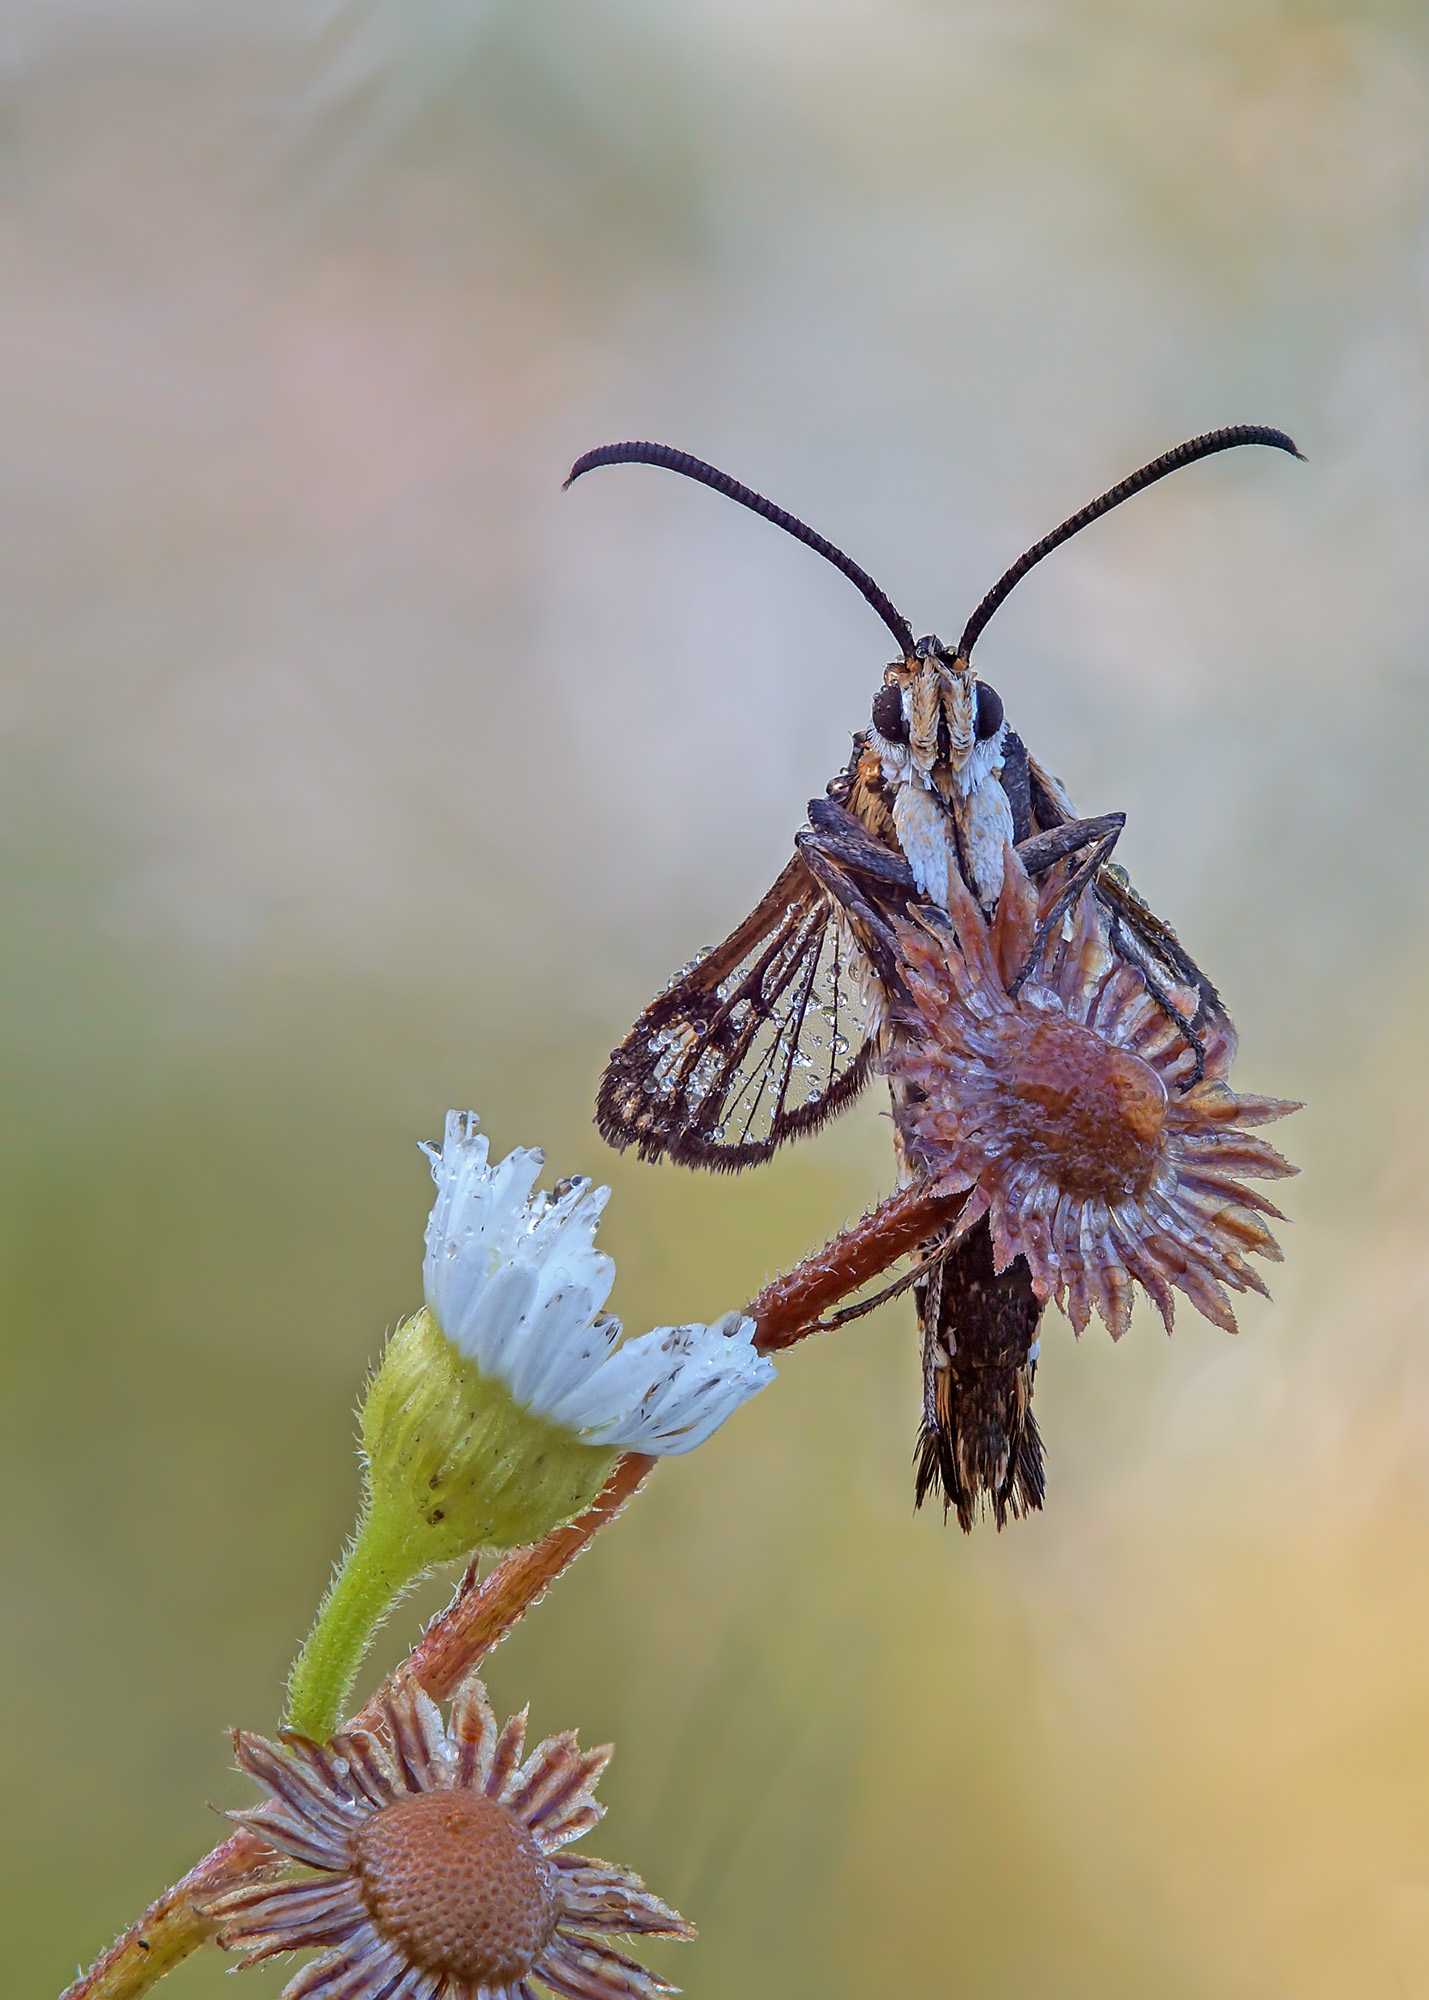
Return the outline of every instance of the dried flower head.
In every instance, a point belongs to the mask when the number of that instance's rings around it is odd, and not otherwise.
[[[546,1739],[522,1762],[525,1713],[498,1730],[480,1681],[472,1677],[457,1692],[446,1727],[435,1704],[415,1687],[401,1687],[385,1704],[386,1743],[365,1732],[340,1733],[324,1744],[290,1733],[277,1742],[241,1731],[234,1736],[238,1763],[270,1795],[261,1805],[232,1816],[313,1873],[278,1882],[249,1882],[206,1905],[223,1947],[245,1950],[244,1966],[294,1949],[323,1948],[284,1988],[283,2000],[533,2000],[532,1977],[569,2000],[642,2000],[677,1989],[606,1942],[613,1934],[691,1939],[694,1930],[629,1871],[588,1856],[567,1856],[557,1851],[592,1828],[604,1811],[591,1794],[611,1754],[609,1746],[581,1753],[572,1733]]]
[[[1216,1324],[1236,1330],[1225,1289],[1267,1291],[1247,1254],[1281,1260],[1266,1219],[1281,1212],[1240,1177],[1276,1178],[1296,1172],[1273,1148],[1247,1131],[1300,1107],[1284,1101],[1232,1093],[1225,1080],[1235,1053],[1235,1032],[1223,1017],[1211,1022],[1198,1082],[1191,1049],[1135,971],[1111,947],[1105,913],[1089,891],[1040,949],[1014,998],[1009,991],[1028,964],[1037,926],[1038,894],[1009,846],[1001,895],[990,924],[958,882],[950,898],[951,931],[901,927],[911,1000],[889,1066],[905,1087],[895,1092],[900,1128],[912,1163],[950,1190],[970,1189],[958,1233],[988,1216],[997,1272],[1025,1256],[1038,1298],[1056,1297],[1081,1333],[1095,1308],[1115,1338],[1125,1331],[1140,1282],[1171,1329],[1174,1287]],[[1184,989],[1170,998],[1190,1016],[1198,996]]]

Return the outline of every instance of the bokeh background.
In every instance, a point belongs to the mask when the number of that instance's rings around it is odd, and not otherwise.
[[[1222,985],[1242,1027],[1241,1084],[1298,1098],[1286,1263],[1231,1341],[1185,1310],[1172,1342],[1143,1313],[1120,1348],[1048,1318],[1037,1395],[1051,1466],[1044,1517],[969,1539],[910,1508],[917,1369],[908,1303],[788,1359],[777,1387],[652,1487],[491,1663],[496,1698],[619,1747],[597,1850],[629,1861],[701,1924],[701,1942],[662,1961],[693,1996],[925,1992],[997,2000],[1429,1994],[1429,1365],[1426,1361],[1426,532],[1429,528],[1429,15],[1406,0],[372,0],[5,0],[0,7],[0,1205],[4,1991],[49,1996],[221,1831],[206,1803],[238,1804],[223,1726],[274,1724],[283,1675],[356,1504],[352,1403],[387,1326],[418,1301],[428,1138],[449,1105],[477,1106],[496,1145],[544,1142],[554,1169],[608,1177],[618,1308],[635,1329],[735,1305],[891,1184],[877,1102],[748,1181],[711,1181],[610,1156],[588,1122],[601,1058],[668,972],[745,914],[867,712],[888,638],[841,578],[758,521],[661,473],[621,469],[559,492],[578,451],[623,435],[664,437],[730,467],[846,545],[911,615],[948,636],[1011,556],[1098,489],[1179,438],[1233,420],[1287,426],[1311,462],[1251,452],[1195,468],[1074,543],[1020,590],[979,649],[1015,723],[1084,809],[1129,812],[1120,859]],[[219,1992],[212,1952],[174,1977],[175,2000]],[[393,1658],[450,1580],[404,1611],[384,1644]]]

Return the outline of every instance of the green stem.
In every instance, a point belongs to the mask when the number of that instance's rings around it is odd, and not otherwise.
[[[342,1718],[356,1674],[376,1630],[396,1602],[430,1563],[430,1553],[418,1546],[394,1511],[370,1500],[341,1567],[319,1609],[314,1625],[295,1661],[289,1677],[285,1726],[319,1741],[328,1740]]]

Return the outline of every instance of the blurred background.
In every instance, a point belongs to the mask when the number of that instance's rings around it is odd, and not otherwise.
[[[877,1099],[751,1179],[707,1180],[609,1155],[589,1122],[602,1057],[669,972],[744,916],[867,714],[889,639],[840,577],[748,514],[662,473],[622,468],[559,491],[579,451],[624,436],[663,438],[726,465],[850,549],[913,620],[948,637],[1012,556],[1099,489],[1181,437],[1235,420],[1288,427],[1311,462],[1247,452],[1194,468],[1076,541],[1019,590],[979,648],[1013,721],[1085,811],[1127,810],[1120,860],[1222,986],[1243,1032],[1239,1084],[1308,1101],[1281,1141],[1301,1164],[1273,1307],[1252,1300],[1230,1340],[1184,1309],[1172,1342],[1144,1312],[1121,1347],[1048,1316],[1037,1400],[1050,1458],[1046,1514],[970,1540],[910,1506],[918,1370],[908,1301],[787,1359],[779,1383],[692,1460],[672,1464],[491,1663],[495,1698],[619,1747],[595,1850],[634,1864],[703,1931],[661,1963],[695,1997],[926,1992],[998,2000],[1429,1994],[1429,1376],[1424,1239],[1429,451],[1429,16],[1410,0],[371,0],[4,0],[0,7],[0,963],[4,1825],[0,1872],[6,1992],[50,1996],[223,1830],[206,1806],[240,1803],[223,1728],[274,1725],[284,1673],[356,1507],[352,1404],[387,1327],[417,1303],[429,1179],[416,1147],[452,1105],[616,1189],[601,1238],[621,1267],[614,1305],[635,1330],[734,1306],[891,1185]],[[394,1622],[389,1661],[451,1587],[444,1578]],[[222,1959],[206,1953],[166,1990],[216,1996]],[[287,1972],[242,1975],[257,2000]]]

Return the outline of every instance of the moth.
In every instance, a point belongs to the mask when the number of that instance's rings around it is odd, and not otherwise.
[[[597,1092],[596,1124],[613,1146],[694,1167],[733,1172],[765,1162],[782,1143],[815,1131],[854,1101],[876,1069],[891,1070],[898,1110],[897,1048],[920,1037],[898,926],[912,922],[956,952],[946,912],[970,898],[991,921],[1012,851],[1041,900],[1033,954],[1006,990],[1014,997],[1039,948],[1067,934],[1082,898],[1091,898],[1099,940],[1175,1037],[1182,1090],[1200,1083],[1208,1040],[1233,1048],[1233,1032],[1216,988],[1111,859],[1125,815],[1078,816],[1062,785],[1010,726],[1000,694],[976,672],[972,651],[990,619],[1031,568],[1085,527],[1173,471],[1228,448],[1261,444],[1301,457],[1291,437],[1268,426],[1237,425],[1196,437],[1151,461],[1066,519],[1012,563],[975,608],[955,646],[914,634],[908,621],[862,567],[796,517],[707,463],[650,441],[604,445],[577,460],[565,485],[598,467],[628,463],[660,466],[715,489],[803,542],[848,577],[891,632],[898,654],[885,668],[847,765],[810,806],[792,858],[755,908],[721,944],[687,964],[646,1008],[611,1056]],[[916,1503],[936,1492],[966,1530],[984,1505],[999,1525],[1043,1504],[1043,1451],[1031,1404],[1043,1307],[1023,1256],[999,1271],[987,1219],[922,1246],[910,1278],[922,1339],[924,1403],[916,1456]],[[919,1169],[899,1143],[900,1184]]]

